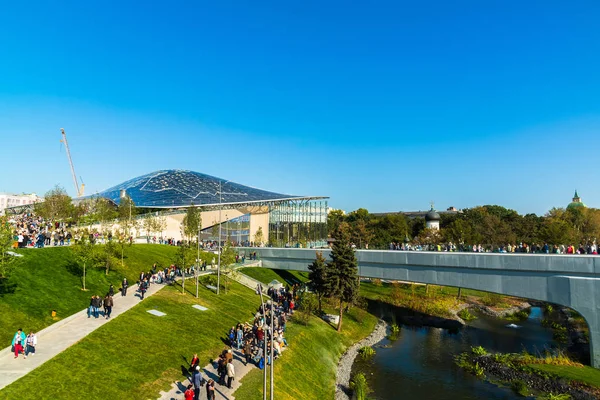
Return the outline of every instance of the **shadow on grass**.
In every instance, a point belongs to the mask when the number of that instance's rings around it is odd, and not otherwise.
[[[302,283],[299,279],[287,270],[274,270],[287,284],[292,285],[297,283],[300,284]]]
[[[0,277],[0,296],[2,296],[6,294],[14,294],[16,290],[17,286],[17,282],[11,281],[8,279],[10,278]]]

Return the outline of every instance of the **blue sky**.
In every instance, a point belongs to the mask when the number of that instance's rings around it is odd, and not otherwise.
[[[600,31],[597,26],[600,4],[596,1],[472,1],[272,2],[218,2],[38,1],[4,3],[0,15],[0,101],[1,191],[43,193],[58,183],[75,194],[65,153],[59,142],[61,126],[67,131],[76,170],[92,193],[153,170],[175,168],[199,171],[268,190],[290,194],[331,196],[330,205],[350,211],[362,206],[373,212],[426,209],[432,199],[438,208],[499,204],[524,212],[543,213],[553,206],[566,206],[576,188],[586,204],[600,208]]]

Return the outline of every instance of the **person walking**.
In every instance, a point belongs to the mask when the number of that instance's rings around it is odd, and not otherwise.
[[[16,332],[14,336],[11,344],[13,348],[14,354],[14,359],[18,358],[18,354],[22,352],[25,344],[26,342],[26,336],[24,332],[23,332],[21,328],[19,328],[17,332]]]
[[[109,290],[109,292],[108,292],[110,296],[114,296],[114,287],[111,283],[110,285]]]
[[[200,389],[203,383],[203,378],[200,371],[200,366],[196,366],[193,373],[192,377],[192,381],[194,388],[194,400],[199,400],[200,394]]]
[[[122,297],[125,297],[127,293],[128,283],[128,282],[126,278],[124,278],[122,284],[122,289],[121,291]]]
[[[104,307],[105,315],[106,319],[109,319],[111,315],[113,306],[114,305],[113,298],[110,294],[107,294],[105,298],[104,299]]]
[[[26,359],[29,354],[34,355],[36,350],[37,342],[37,337],[33,331],[30,331],[29,335],[27,335],[25,343],[25,354],[24,358]]]
[[[227,364],[227,386],[230,390],[231,388],[231,384],[235,377],[235,370],[232,359],[231,358]]]
[[[143,300],[148,287],[148,284],[146,280],[143,280],[140,284],[139,291],[140,289],[141,296],[141,300]]]

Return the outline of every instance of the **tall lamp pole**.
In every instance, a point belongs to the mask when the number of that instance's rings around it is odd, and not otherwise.
[[[274,311],[275,305],[273,301],[271,303],[271,342],[270,359],[271,363],[270,368],[270,400],[274,400],[274,323],[275,313]]]
[[[201,227],[199,223],[198,228],[197,247],[197,259],[195,272],[196,274],[196,298],[198,298],[198,284],[199,274],[200,260],[199,253],[200,253],[199,249],[200,235]]]
[[[265,365],[263,369],[264,374],[263,375],[263,400],[267,400],[267,366]],[[259,283],[259,291],[261,300],[261,304],[263,312],[264,319],[266,324],[266,311],[263,299],[263,294],[262,285],[263,284]],[[262,330],[264,331],[264,340],[263,342],[264,346],[263,357],[265,361],[267,358],[267,343],[266,330]]]
[[[221,221],[222,215],[222,184],[220,180],[219,183],[219,227],[218,250],[218,268],[217,273],[218,277],[217,286],[217,295],[219,295],[220,291],[220,277],[221,255],[221,249],[222,227],[222,219]]]

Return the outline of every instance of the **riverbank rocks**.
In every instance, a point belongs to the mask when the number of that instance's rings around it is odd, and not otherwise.
[[[351,377],[351,371],[354,361],[358,354],[358,350],[362,347],[367,346],[373,346],[383,340],[388,335],[388,326],[386,322],[381,319],[371,334],[366,338],[355,344],[348,349],[340,359],[338,366],[336,378],[336,385],[335,400],[348,400],[352,398],[352,391],[349,386]]]
[[[489,355],[473,357],[472,362],[477,364],[483,369],[486,376],[493,381],[499,380],[509,385],[513,382],[518,381],[523,381],[529,388],[547,393],[568,393],[573,400],[589,400],[598,399],[595,395],[586,390],[586,388],[580,385],[572,385],[561,379],[550,379],[540,376],[533,372],[527,372],[518,370],[496,361]]]

